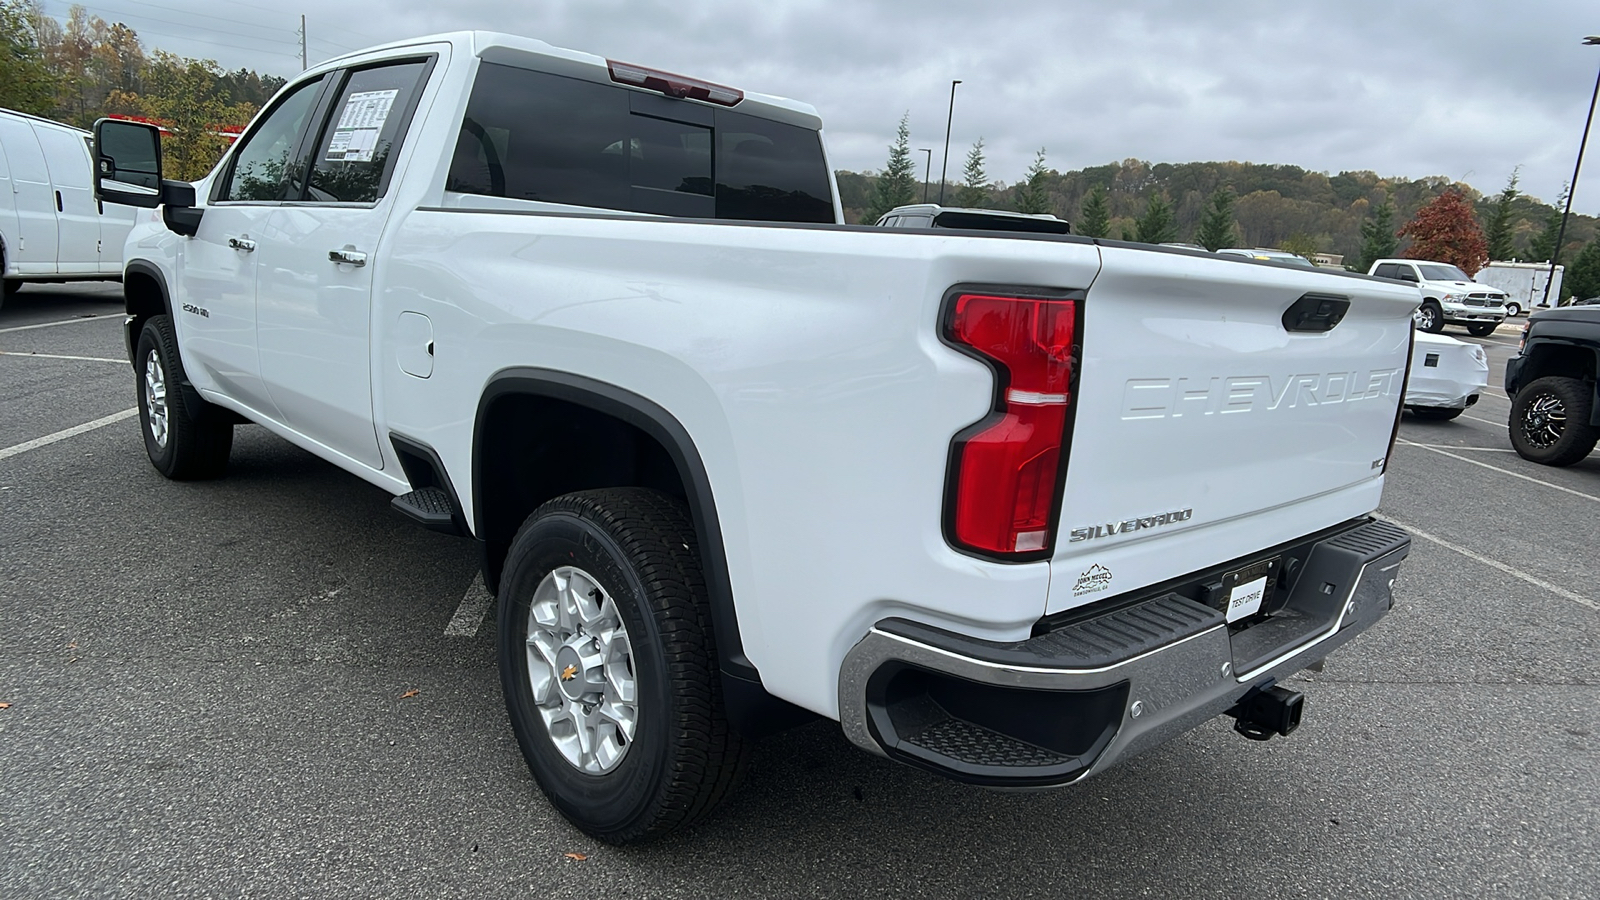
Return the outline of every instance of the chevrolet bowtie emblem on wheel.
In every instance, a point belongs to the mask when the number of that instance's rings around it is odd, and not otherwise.
[[[568,665],[561,671],[560,676],[563,681],[571,681],[575,676],[577,669],[575,665]]]

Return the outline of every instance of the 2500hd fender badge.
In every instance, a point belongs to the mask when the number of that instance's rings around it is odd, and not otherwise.
[[[1144,529],[1158,527],[1192,519],[1192,507],[1179,510],[1148,517],[1140,517],[1117,522],[1071,529],[1069,542],[1078,542],[1128,533]]]

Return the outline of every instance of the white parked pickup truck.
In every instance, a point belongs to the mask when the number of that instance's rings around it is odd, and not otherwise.
[[[476,540],[498,607],[501,675],[509,718],[531,770],[554,805],[586,832],[613,843],[642,839],[699,819],[732,788],[755,736],[808,717],[832,718],[861,749],[963,781],[1007,788],[1071,784],[1223,713],[1256,740],[1295,729],[1302,697],[1281,684],[1384,616],[1409,536],[1374,517],[1398,421],[1413,334],[1414,288],[1394,282],[1062,235],[843,226],[816,111],[803,104],[497,34],[454,33],[384,46],[323,63],[284,87],[208,177],[193,185],[162,181],[155,133],[131,123],[99,123],[98,191],[160,211],[127,244],[127,331],[149,459],[173,479],[222,475],[235,425],[252,421],[395,495],[394,507],[420,524]]]
[[[1368,269],[1371,275],[1415,284],[1422,300],[1415,313],[1416,326],[1425,332],[1440,333],[1445,324],[1462,324],[1471,335],[1481,337],[1492,333],[1507,316],[1506,293],[1500,289],[1476,283],[1459,268],[1447,263],[1405,259],[1378,259]]]

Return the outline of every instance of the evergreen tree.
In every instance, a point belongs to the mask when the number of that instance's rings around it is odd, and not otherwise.
[[[1512,204],[1520,194],[1518,189],[1519,169],[1514,169],[1505,188],[1500,193],[1491,208],[1484,231],[1490,260],[1510,260],[1514,252],[1512,240]]]
[[[1073,225],[1073,230],[1080,235],[1096,238],[1103,238],[1108,236],[1110,229],[1110,212],[1105,191],[1100,186],[1095,186],[1090,191],[1082,206],[1079,221]]]
[[[1045,149],[1041,148],[1036,154],[1036,158],[1029,168],[1024,182],[1017,187],[1015,198],[1017,211],[1030,214],[1042,214],[1051,212],[1049,196],[1046,189],[1045,180],[1047,171],[1044,165]]]
[[[1208,207],[1195,233],[1195,242],[1214,252],[1220,249],[1232,247],[1237,244],[1237,231],[1233,215],[1234,195],[1232,189],[1224,187],[1214,191],[1209,198]]]
[[[1585,245],[1565,272],[1561,294],[1583,299],[1600,295],[1600,237]]]
[[[1547,216],[1541,231],[1535,236],[1530,245],[1529,256],[1532,261],[1550,261],[1555,258],[1556,242],[1561,230],[1562,212],[1565,207],[1569,186],[1564,185],[1555,205]]]
[[[914,168],[909,149],[909,111],[900,119],[895,142],[890,145],[888,162],[884,171],[879,177],[872,199],[863,220],[863,224],[873,224],[884,214],[897,207],[912,203],[916,199]]]
[[[963,174],[963,182],[956,195],[957,206],[969,208],[981,208],[987,205],[990,185],[985,169],[985,159],[983,151],[983,140],[981,136],[968,153]]]
[[[1159,191],[1151,191],[1145,212],[1136,220],[1135,227],[1136,232],[1135,240],[1145,243],[1155,244],[1176,241],[1178,234],[1171,207]]]
[[[1394,224],[1395,208],[1387,197],[1382,205],[1377,207],[1372,217],[1362,222],[1361,227],[1362,247],[1356,266],[1357,270],[1363,272],[1368,271],[1377,259],[1393,258],[1398,247],[1398,238]]]

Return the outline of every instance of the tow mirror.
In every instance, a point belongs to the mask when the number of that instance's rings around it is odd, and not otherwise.
[[[144,208],[156,208],[162,201],[161,157],[159,129],[149,124],[100,118],[92,127],[95,152],[94,193],[97,200]]]

